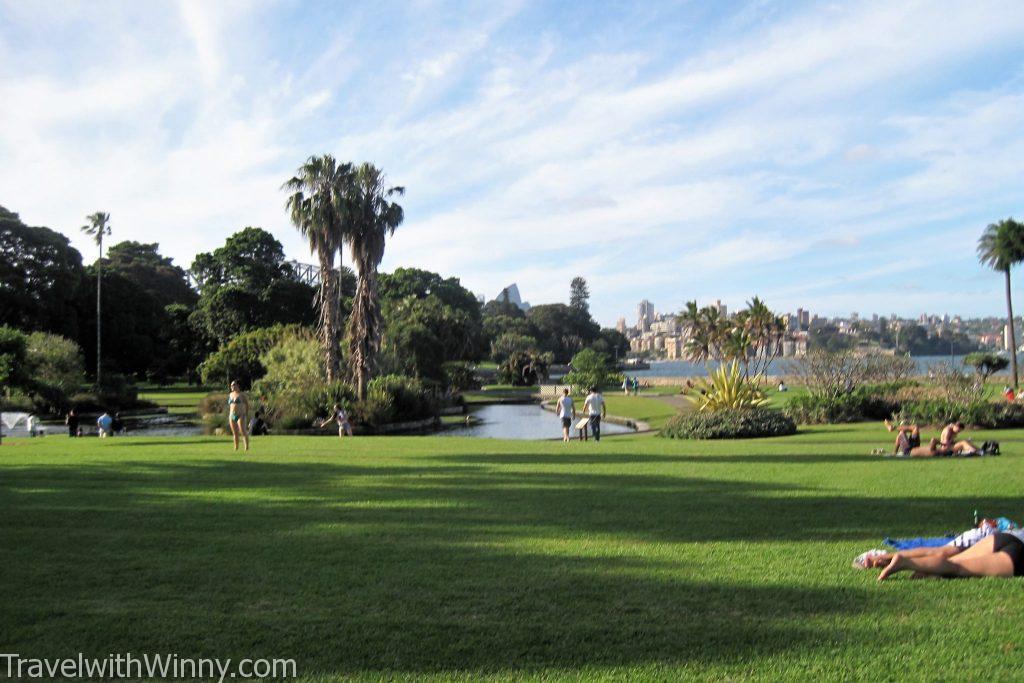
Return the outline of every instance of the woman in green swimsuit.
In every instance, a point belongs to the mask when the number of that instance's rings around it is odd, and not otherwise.
[[[229,409],[229,425],[233,436],[234,450],[238,450],[240,436],[243,440],[245,452],[249,450],[249,435],[247,429],[248,398],[242,390],[238,381],[232,381],[230,385],[230,393],[227,401]]]

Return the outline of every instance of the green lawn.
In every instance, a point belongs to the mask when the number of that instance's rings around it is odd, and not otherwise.
[[[646,422],[654,429],[660,428],[668,418],[676,414],[678,409],[667,403],[652,397],[646,397],[642,395],[636,397],[610,393],[604,393],[608,414]],[[582,408],[582,398],[579,404]]]
[[[154,653],[196,657],[295,657],[302,678],[545,679],[846,679],[1019,680],[1024,669],[1024,633],[1019,612],[1023,580],[910,581],[902,576],[884,585],[848,566],[853,556],[893,536],[933,535],[970,526],[973,510],[1020,519],[1024,512],[1024,431],[1002,432],[1003,457],[971,460],[891,460],[867,454],[891,439],[877,424],[806,429],[794,437],[740,442],[686,442],[628,437],[593,443],[515,442],[433,437],[329,438],[275,437],[255,439],[252,455],[235,455],[224,438],[6,439],[0,449],[0,576],[5,593],[0,618],[1,651],[36,657]]]

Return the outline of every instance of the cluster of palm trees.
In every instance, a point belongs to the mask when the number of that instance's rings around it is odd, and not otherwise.
[[[378,294],[378,269],[384,254],[386,240],[404,220],[403,208],[392,199],[405,193],[403,187],[388,187],[384,173],[372,164],[339,163],[330,155],[310,157],[281,188],[291,192],[285,204],[294,225],[309,242],[311,253],[316,255],[320,268],[320,280],[316,304],[319,310],[319,334],[324,354],[327,379],[332,382],[342,379],[340,344],[342,327],[340,266],[335,270],[334,261],[347,243],[358,275],[357,286],[348,325],[348,374],[360,399],[365,398],[367,386],[375,369],[375,359],[380,346],[382,325]]]
[[[693,362],[724,361],[735,361],[744,367],[744,378],[757,377],[766,373],[769,366],[782,352],[782,342],[785,331],[785,323],[759,297],[754,297],[743,310],[730,317],[724,316],[716,306],[698,307],[696,301],[687,302],[684,310],[677,319],[687,332],[688,338],[685,348],[686,357]]]
[[[1024,225],[1011,217],[988,225],[979,240],[977,251],[980,262],[1005,275],[1005,291],[1007,307],[1007,322],[1009,335],[1010,355],[1014,388],[1018,388],[1017,346],[1014,327],[1010,271],[1013,266],[1024,262]]]

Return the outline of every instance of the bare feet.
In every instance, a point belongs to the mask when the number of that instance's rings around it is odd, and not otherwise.
[[[897,553],[892,556],[890,563],[882,571],[878,577],[877,581],[883,581],[893,574],[903,569],[903,558],[900,553]]]

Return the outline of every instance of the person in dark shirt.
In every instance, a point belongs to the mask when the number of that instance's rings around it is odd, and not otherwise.
[[[65,422],[67,426],[69,437],[77,437],[79,432],[79,427],[80,419],[75,409],[71,408],[66,416]]]

